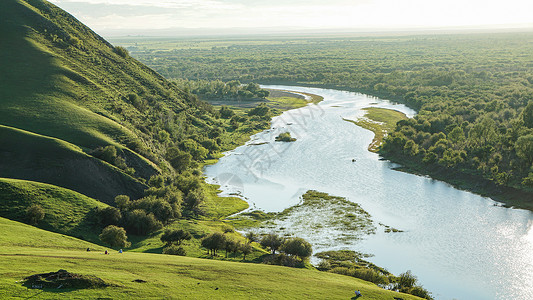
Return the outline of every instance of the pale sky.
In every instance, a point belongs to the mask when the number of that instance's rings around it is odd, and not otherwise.
[[[477,27],[491,25],[502,27],[533,27],[533,0],[362,0],[213,0],[49,0],[53,3],[61,7],[98,32],[128,31],[129,35],[144,30],[158,30],[174,28],[191,29],[270,28],[289,29],[354,29],[358,30],[375,29],[456,27]]]

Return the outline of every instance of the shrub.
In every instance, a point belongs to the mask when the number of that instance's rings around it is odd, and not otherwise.
[[[124,58],[128,57],[129,55],[129,53],[127,49],[123,47],[119,46],[115,46],[114,48],[114,52],[118,55]]]
[[[280,134],[275,138],[275,141],[287,142],[291,142],[296,141],[296,139],[291,137],[290,133],[288,132],[284,132]]]
[[[234,111],[226,106],[222,106],[219,111],[221,117],[225,119],[228,119],[234,116],[235,115]]]
[[[273,255],[279,248],[280,248],[283,243],[283,238],[276,234],[272,233],[266,235],[261,239],[260,244],[264,247],[270,249]]]
[[[184,200],[185,207],[189,212],[200,215],[204,213],[200,206],[204,203],[205,199],[205,196],[202,189],[196,189],[191,191],[187,194],[187,195]]]
[[[122,210],[126,210],[130,208],[131,202],[129,196],[125,195],[119,195],[115,197],[115,204],[118,208]]]
[[[126,232],[124,228],[113,225],[110,225],[103,229],[103,230],[99,237],[101,241],[113,247],[120,248],[127,248],[132,244],[127,241],[127,237]]]
[[[181,229],[177,230],[165,230],[164,234],[161,236],[160,240],[168,245],[172,245],[172,243],[177,243],[175,244],[180,245],[183,240],[189,240],[193,237],[192,236],[188,231],[185,231]]]
[[[44,209],[39,205],[35,204],[30,206],[26,209],[26,216],[28,220],[28,221],[31,225],[35,225],[37,224],[44,219],[45,213]]]
[[[178,148],[172,147],[167,150],[166,157],[168,161],[175,170],[180,173],[186,170],[191,165],[192,155],[184,151],[179,150]]]
[[[163,250],[163,254],[172,255],[186,256],[186,252],[184,248],[180,246],[170,245],[172,246],[165,247]]]
[[[110,207],[101,208],[97,208],[96,211],[96,219],[97,221],[101,226],[116,225],[119,223],[122,217],[120,210],[114,207],[108,206]]]
[[[286,254],[295,256],[299,257],[302,261],[307,258],[311,256],[312,252],[312,247],[310,243],[301,238],[294,237],[296,238],[291,238],[286,240],[281,247],[280,250]]]
[[[136,209],[126,214],[125,223],[127,229],[131,232],[135,234],[144,235],[160,229],[163,227],[163,224],[155,218],[155,216],[151,213],[147,214],[144,210],[140,209]]]
[[[221,233],[217,232],[216,232],[209,235],[203,239],[201,243],[202,247],[206,248],[212,256],[215,256],[217,251],[220,249],[224,248],[226,241],[226,236]]]

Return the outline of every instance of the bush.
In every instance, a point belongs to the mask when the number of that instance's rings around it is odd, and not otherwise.
[[[291,238],[286,240],[281,247],[280,250],[286,254],[295,256],[299,257],[301,261],[311,256],[312,252],[312,247],[310,243],[301,238]]]
[[[172,245],[172,243],[177,243],[175,244],[180,245],[183,240],[189,240],[193,237],[192,236],[188,231],[185,231],[181,229],[177,230],[165,230],[164,234],[161,236],[160,240],[168,245]]]
[[[291,137],[290,133],[288,132],[284,132],[280,134],[275,138],[275,141],[287,142],[291,142],[296,141],[296,139]]]
[[[163,250],[163,254],[173,255],[186,256],[186,252],[184,248],[180,246],[170,245],[172,246],[165,247]]]
[[[221,233],[217,232],[216,232],[209,235],[203,239],[201,243],[202,247],[203,247],[209,250],[209,253],[213,256],[215,256],[217,251],[224,248],[226,241],[226,236]]]
[[[26,209],[26,217],[31,225],[35,225],[37,224],[44,219],[45,213],[44,209],[39,205],[35,204],[30,206]]]
[[[178,172],[180,173],[188,169],[191,164],[192,159],[192,155],[184,151],[179,150],[178,148],[172,147],[167,150],[166,157],[169,162],[174,169]]]
[[[221,117],[225,119],[228,119],[234,116],[235,115],[234,111],[226,106],[222,106],[219,111]]]
[[[96,211],[96,219],[99,225],[103,226],[114,225],[118,225],[122,217],[120,210],[114,207],[108,206],[110,207],[101,208],[97,208]]]
[[[272,233],[266,235],[261,239],[260,244],[264,247],[270,249],[273,255],[279,248],[280,248],[283,243],[283,238],[276,234]]]
[[[99,237],[101,241],[113,247],[120,248],[127,248],[132,244],[127,241],[127,237],[126,232],[124,228],[112,225],[105,227]]]
[[[158,221],[152,213],[147,214],[144,210],[140,209],[136,209],[126,214],[125,223],[127,229],[131,232],[135,234],[142,235],[146,235],[157,230],[161,229],[164,225],[159,221]]]
[[[128,57],[129,55],[129,53],[127,49],[123,47],[119,46],[115,46],[114,48],[114,52],[118,55],[124,58]]]
[[[194,214],[200,215],[204,213],[200,206],[204,203],[205,199],[205,196],[202,189],[196,189],[194,190],[189,192],[185,198],[184,200],[185,208],[190,212]]]
[[[122,210],[126,210],[130,208],[131,202],[129,196],[125,195],[119,195],[115,197],[115,204],[118,208]]]

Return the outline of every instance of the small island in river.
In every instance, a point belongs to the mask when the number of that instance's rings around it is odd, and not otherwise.
[[[296,138],[291,137],[290,133],[288,132],[284,132],[280,134],[275,138],[275,141],[288,142],[292,142],[296,141]]]

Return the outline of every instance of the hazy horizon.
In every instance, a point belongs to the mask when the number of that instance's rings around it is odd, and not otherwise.
[[[231,35],[248,34],[268,34],[352,32],[356,33],[422,31],[473,30],[529,30],[533,29],[533,19],[530,14],[533,9],[533,3],[519,0],[497,1],[481,1],[477,0],[465,2],[454,0],[443,2],[418,0],[358,0],[354,1],[340,0],[332,0],[325,4],[317,0],[273,1],[268,2],[236,0],[222,1],[214,0],[49,0],[64,9],[103,36],[121,36],[130,35],[153,36]]]

